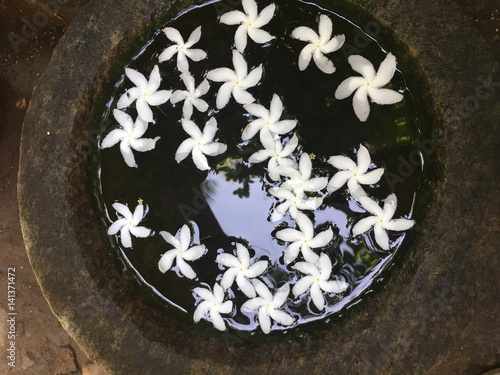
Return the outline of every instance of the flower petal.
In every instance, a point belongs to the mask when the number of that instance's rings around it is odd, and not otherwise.
[[[345,291],[349,286],[349,284],[342,280],[332,280],[330,281],[325,281],[321,282],[320,286],[323,291],[330,293],[341,293]]]
[[[176,257],[177,250],[170,250],[163,254],[158,263],[158,267],[161,272],[164,273],[170,269],[172,267],[173,261]]]
[[[271,324],[271,320],[269,316],[269,315],[266,314],[265,310],[261,308],[259,311],[258,318],[259,323],[263,332],[263,333],[267,334],[270,333]]]
[[[147,96],[147,101],[149,105],[158,106],[165,103],[170,99],[172,92],[171,90],[161,90]]]
[[[294,261],[297,257],[301,249],[301,246],[302,242],[298,241],[297,242],[291,243],[287,248],[284,253],[284,261],[287,265],[288,264]]]
[[[315,178],[309,179],[304,185],[304,190],[308,192],[317,192],[323,189],[327,186],[328,182],[328,178],[326,177],[317,177]]]
[[[290,242],[301,241],[304,239],[304,235],[302,232],[295,229],[290,228],[286,228],[277,232],[276,235],[277,238],[283,241]]]
[[[333,232],[331,228],[329,228],[329,229],[319,233],[312,239],[308,241],[308,246],[312,248],[317,248],[325,246],[333,239]]]
[[[380,218],[384,218],[383,217],[384,214],[382,209],[377,202],[366,196],[365,197],[361,197],[360,196],[359,201],[362,207],[367,211],[371,213]]]
[[[184,51],[185,56],[189,57],[192,60],[196,62],[200,61],[206,58],[207,57],[207,53],[201,49],[188,49]]]
[[[327,190],[330,194],[331,193],[337,190],[342,187],[353,174],[351,171],[347,170],[345,171],[340,171],[338,172],[332,177],[327,186]]]
[[[215,143],[211,143],[201,146],[200,149],[203,153],[204,154],[210,156],[214,156],[219,155],[223,153],[227,150],[227,145],[217,142],[213,142]]]
[[[228,268],[230,269],[226,270],[220,282],[220,285],[225,289],[229,289],[234,282],[234,281],[238,273],[238,269],[234,268]]]
[[[314,231],[313,224],[309,217],[303,214],[299,214],[296,220],[296,221],[300,229],[303,234],[303,238],[305,238],[309,240],[314,236]]]
[[[199,304],[195,310],[193,317],[194,322],[199,322],[208,312],[212,304],[210,301],[204,301]],[[198,289],[203,289],[201,288],[195,288]]]
[[[360,121],[365,122],[368,117],[370,112],[370,108],[367,95],[367,90],[366,86],[361,86],[356,92],[353,98],[353,105],[354,111],[356,115]]]
[[[319,43],[320,38],[319,37],[317,33],[310,28],[308,27],[300,26],[293,30],[291,36],[296,39],[303,41],[309,42],[315,44]]]
[[[121,109],[129,107],[132,103],[142,95],[142,90],[137,87],[133,87],[125,92],[119,99],[117,103],[117,109]]]
[[[368,169],[371,162],[371,159],[368,151],[365,146],[361,145],[360,146],[357,153],[357,173],[360,174],[364,174]]]
[[[249,278],[254,278],[260,275],[267,269],[268,265],[268,261],[263,260],[259,261],[258,261],[253,264],[245,271],[245,275]]]
[[[218,109],[221,109],[225,107],[228,103],[231,97],[233,91],[234,85],[232,82],[225,82],[219,89],[216,100],[216,105]]]
[[[325,303],[323,293],[318,283],[317,284],[316,282],[312,284],[310,292],[313,304],[321,311],[324,309]]]
[[[250,20],[255,20],[257,17],[258,10],[256,1],[254,0],[242,0],[242,5],[244,10],[246,14]]]
[[[209,71],[207,75],[207,79],[217,82],[223,82],[232,81],[237,79],[236,75],[234,71],[228,68],[224,67],[220,68],[217,68]]]
[[[107,234],[110,235],[114,235],[124,226],[128,224],[128,220],[124,218],[122,218],[112,223],[112,224],[108,229]]]
[[[264,44],[275,38],[271,34],[254,26],[255,27],[250,27],[247,29],[248,35],[253,41],[259,44]]]
[[[178,51],[178,47],[177,45],[173,45],[168,47],[159,55],[158,60],[160,63],[171,59]]]
[[[197,168],[203,171],[206,170],[210,170],[210,166],[209,166],[207,158],[205,156],[198,147],[194,147],[192,153],[192,157],[193,161]]]
[[[129,167],[136,168],[138,167],[135,161],[135,158],[130,147],[129,143],[126,139],[121,141],[120,146],[120,150],[125,162]]]
[[[256,295],[255,289],[252,283],[243,275],[242,276],[241,272],[237,274],[236,280],[237,284],[240,290],[249,298],[254,298]]]
[[[380,179],[384,172],[384,168],[378,168],[362,175],[359,175],[357,178],[359,182],[360,183],[364,185],[369,185],[377,183]]]
[[[337,88],[335,92],[335,97],[337,100],[341,100],[346,98],[350,96],[351,94],[365,83],[365,79],[361,77],[350,77],[346,79],[337,87]]]
[[[163,29],[163,31],[168,39],[177,44],[184,44],[184,41],[181,35],[177,29],[171,27],[167,27]]]
[[[389,250],[390,247],[389,243],[389,239],[387,233],[382,226],[381,223],[376,223],[374,227],[374,229],[375,239],[378,245],[384,250]]]
[[[313,58],[317,67],[323,72],[327,74],[331,74],[335,72],[337,70],[336,69],[332,61],[329,59],[318,50],[316,50],[313,55]]]
[[[240,11],[234,10],[235,11],[230,11],[226,13],[221,16],[219,22],[228,25],[236,25],[246,21],[247,17],[244,13]]]
[[[382,87],[389,83],[393,77],[395,73],[396,69],[396,64],[397,64],[395,56],[391,53],[388,53],[386,57],[380,65],[375,78],[372,83],[376,87]]]
[[[265,299],[260,297],[256,297],[248,300],[241,306],[241,310],[244,311],[253,311],[259,309],[262,305],[266,303]]]
[[[386,230],[397,231],[402,231],[410,229],[415,224],[414,220],[405,219],[403,218],[399,218],[401,219],[396,219],[386,222],[385,221],[382,225]]]
[[[247,45],[247,32],[248,28],[247,24],[243,23],[237,28],[234,39],[236,50],[241,53],[243,53]]]
[[[151,230],[145,227],[141,226],[131,226],[130,229],[131,234],[139,238],[145,238],[149,236],[151,232]]]
[[[201,36],[201,26],[198,26],[197,28],[193,30],[193,31],[190,35],[187,42],[185,44],[188,48],[195,44],[200,40]]]
[[[104,138],[101,144],[101,148],[109,148],[115,145],[126,137],[127,137],[127,133],[124,130],[120,129],[114,129]]]
[[[237,50],[233,50],[232,59],[237,79],[241,80],[247,75],[248,69],[247,63],[244,58],[242,54],[238,51]]]
[[[199,297],[208,302],[211,304],[212,304],[215,302],[215,298],[213,293],[209,290],[205,288],[199,287],[197,287],[193,289],[193,292],[197,294]]]
[[[315,281],[316,277],[312,276],[308,275],[310,276],[305,276],[300,279],[294,286],[292,290],[292,292],[295,297],[296,298],[306,292],[311,286]]]
[[[150,122],[154,123],[153,113],[144,97],[140,97],[136,102],[136,107],[139,117],[144,121],[149,123]]]
[[[251,103],[255,101],[255,98],[249,93],[246,90],[236,86],[233,90],[232,92],[233,96],[238,103],[241,104],[246,104]]]
[[[122,245],[126,248],[131,248],[132,246],[132,242],[128,224],[127,226],[122,227],[120,231],[120,238]]]
[[[272,132],[280,135],[285,134],[289,132],[295,128],[297,124],[297,120],[282,120],[270,126],[269,127]]]
[[[332,33],[333,27],[331,19],[328,16],[324,15],[320,15],[320,18],[318,28],[320,39],[320,44],[325,44],[328,40],[329,42]]]
[[[130,142],[131,148],[132,148],[137,151],[144,152],[149,151],[155,148],[156,143],[160,138],[161,137],[157,137],[153,139],[145,139],[147,138],[139,139],[131,139]]]
[[[351,65],[352,69],[361,74],[366,80],[371,81],[375,78],[375,70],[372,63],[368,60],[362,56],[358,55],[351,55],[348,59],[349,64]]]
[[[251,25],[255,28],[259,28],[263,26],[268,24],[272,18],[273,18],[276,7],[274,3],[272,3],[264,8],[260,13],[256,20]]]
[[[329,41],[325,44],[322,45],[320,49],[322,53],[326,54],[337,51],[338,50],[344,45],[345,41],[345,36],[346,35],[342,34],[336,36]]]
[[[368,94],[372,100],[376,103],[380,105],[388,105],[400,102],[404,99],[404,96],[400,93],[393,90],[387,89],[377,89],[369,86],[368,90]]]
[[[133,84],[137,87],[143,90],[145,90],[148,84],[148,82],[143,74],[133,69],[127,68],[125,68],[125,73],[126,75]]]
[[[314,44],[308,44],[303,48],[299,54],[298,61],[298,66],[300,71],[304,71],[309,65],[314,53],[314,51],[316,47]]]
[[[184,224],[181,229],[179,235],[179,240],[180,250],[184,251],[188,249],[191,241],[191,234],[190,229],[188,225]]]
[[[262,64],[260,64],[260,65],[252,70],[240,84],[240,87],[247,89],[248,88],[253,87],[257,85],[261,79],[263,70],[262,68]]]
[[[177,259],[177,265],[180,271],[186,278],[190,279],[194,279],[196,278],[196,274],[194,270],[192,268],[182,257],[178,256],[177,255],[176,261]]]
[[[226,327],[223,319],[217,310],[213,307],[211,307],[210,310],[210,317],[215,328],[221,331],[225,331],[226,329]]]
[[[175,156],[175,160],[179,163],[183,160],[190,154],[197,143],[197,141],[191,138],[188,138],[181,143],[176,152]]]
[[[354,236],[367,232],[373,226],[378,222],[379,222],[379,218],[375,216],[371,216],[362,219],[358,221],[352,230]]]
[[[309,275],[316,277],[317,277],[319,273],[318,269],[314,264],[307,262],[298,262],[291,268],[297,270],[304,274]]]
[[[270,311],[270,315],[272,319],[281,324],[287,326],[291,325],[296,320],[286,312],[279,310],[273,309]]]

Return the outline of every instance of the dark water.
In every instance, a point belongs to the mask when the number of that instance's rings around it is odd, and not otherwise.
[[[241,131],[250,120],[244,109],[232,99],[223,110],[215,110],[215,96],[221,83],[211,82],[210,91],[204,98],[210,105],[209,113],[194,112],[192,119],[201,129],[211,115],[216,118],[219,125],[218,140],[227,144],[228,150],[222,155],[208,158],[211,166],[217,168],[208,173],[197,170],[190,157],[177,165],[174,157],[177,146],[189,136],[181,128],[182,102],[174,106],[169,102],[153,110],[157,124],[150,124],[144,138],[161,137],[154,150],[143,153],[134,151],[138,169],[126,167],[118,146],[101,151],[101,163],[99,172],[100,196],[110,223],[117,219],[112,204],[117,201],[126,204],[133,210],[140,197],[149,210],[141,224],[153,230],[155,234],[146,239],[133,238],[133,249],[121,249],[119,240],[114,238],[116,252],[138,278],[144,296],[154,296],[155,303],[177,306],[191,320],[197,298],[191,290],[200,285],[211,287],[225,270],[214,261],[219,252],[232,253],[237,241],[248,245],[253,256],[270,261],[270,267],[260,278],[275,289],[286,282],[295,283],[302,275],[283,264],[282,255],[287,246],[272,236],[280,228],[295,225],[288,215],[281,221],[271,222],[269,216],[277,201],[266,192],[274,183],[265,176],[266,162],[250,166],[246,161],[258,148],[258,136],[251,142],[241,143]],[[373,163],[387,170],[377,186],[364,188],[368,195],[381,200],[393,192],[398,196],[398,208],[394,218],[413,216],[414,208],[420,203],[418,194],[423,168],[419,146],[422,136],[422,109],[411,84],[414,66],[402,64],[398,52],[402,49],[382,27],[362,14],[356,19],[356,12],[343,2],[336,3],[328,10],[314,3],[276,0],[277,9],[273,20],[263,28],[277,38],[262,47],[250,40],[244,54],[250,70],[264,62],[264,73],[260,84],[248,90],[267,108],[274,93],[280,96],[285,108],[282,118],[298,119],[299,147],[294,157],[298,159],[298,150],[316,155],[313,161],[314,174],[331,177],[337,170],[325,163],[329,156],[343,154],[355,159],[355,152],[361,143],[368,147]],[[407,246],[403,232],[389,232],[393,250],[387,252],[378,249],[370,232],[354,239],[349,237],[353,225],[366,214],[344,188],[327,197],[320,209],[308,215],[314,220],[315,234],[333,225],[334,239],[323,251],[329,254],[333,264],[332,277],[338,275],[350,284],[349,289],[340,295],[326,294],[327,307],[320,313],[309,300],[309,292],[294,301],[292,293],[284,309],[296,318],[296,325],[340,314],[372,288],[374,281],[384,277],[384,271]],[[348,54],[360,54],[372,61],[376,69],[387,53],[392,51],[399,60],[398,70],[388,87],[401,91],[406,98],[400,103],[388,106],[372,105],[369,119],[363,123],[356,118],[352,106],[352,97],[339,101],[334,98],[335,89],[347,77],[356,75],[347,62]],[[197,26],[202,25],[202,38],[194,47],[208,51],[208,59],[190,63],[190,70],[198,85],[209,70],[220,67],[232,68],[231,51],[236,27],[217,23],[218,16],[231,8],[223,3],[211,3],[191,9],[164,24],[178,29],[185,40]],[[290,38],[291,31],[302,24],[317,30],[318,14],[328,14],[334,24],[334,35],[346,34],[346,46],[329,55],[338,70],[332,75],[323,74],[313,63],[302,73],[297,68],[298,54],[306,43]],[[210,251],[199,260],[190,263],[198,276],[195,281],[181,276],[176,266],[163,275],[156,266],[162,254],[172,248],[157,233],[163,230],[174,234],[188,222],[195,233],[195,243],[204,243]],[[148,76],[163,49],[172,44],[163,33],[157,33],[128,65]],[[239,308],[246,298],[234,284],[230,291],[235,307],[225,323],[237,330],[253,330],[257,324],[255,314],[240,313]],[[176,70],[176,57],[159,65],[163,80],[160,89],[186,89]],[[123,76],[110,100],[102,123],[103,137],[118,125],[110,113],[122,93],[133,85]],[[136,111],[132,106],[126,111],[135,119]],[[273,324],[273,330],[289,329]],[[259,11],[269,3],[259,2]]]

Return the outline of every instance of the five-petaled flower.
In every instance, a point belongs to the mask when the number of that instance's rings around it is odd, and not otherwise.
[[[137,168],[137,166],[132,149],[141,152],[149,151],[155,148],[155,144],[161,137],[157,137],[153,139],[141,138],[148,129],[148,124],[138,117],[134,123],[133,119],[127,114],[120,110],[116,109],[112,113],[122,129],[114,129],[104,138],[101,144],[101,148],[109,148],[120,142],[120,151],[125,161],[128,166]]]
[[[280,220],[288,211],[291,218],[296,219],[300,211],[305,210],[316,210],[323,202],[323,197],[307,197],[303,191],[295,192],[292,191],[283,187],[271,188],[267,191],[272,195],[280,200],[281,202],[275,209],[272,216],[272,221]]]
[[[186,277],[190,279],[196,278],[196,273],[186,261],[193,261],[202,257],[206,250],[205,245],[198,245],[190,246],[192,241],[191,232],[188,225],[184,224],[175,237],[168,232],[164,231],[159,232],[165,241],[174,247],[174,249],[169,250],[163,254],[158,263],[158,267],[161,272],[164,273],[172,267],[174,258],[181,273]]]
[[[244,105],[245,110],[252,115],[258,118],[247,125],[242,134],[242,140],[248,140],[254,136],[258,131],[262,136],[262,133],[267,133],[271,136],[275,134],[282,135],[287,133],[296,127],[297,120],[280,120],[283,110],[283,105],[281,100],[278,95],[274,94],[270,104],[270,108],[268,111],[264,106],[255,103],[251,103]]]
[[[221,331],[227,330],[221,314],[229,314],[233,308],[233,302],[229,300],[224,302],[225,295],[225,291],[219,284],[215,283],[213,290],[213,292],[206,288],[198,287],[193,289],[193,292],[203,299],[203,301],[199,303],[195,310],[193,318],[196,323],[208,314],[215,328]]]
[[[311,157],[306,153],[303,152],[299,160],[298,167],[294,166],[292,167],[285,165],[279,166],[273,169],[273,172],[289,178],[288,180],[282,183],[281,187],[283,187],[293,191],[298,194],[305,192],[318,192],[326,187],[328,183],[328,177],[311,177],[312,171],[312,164]]]
[[[299,262],[291,267],[305,274],[294,286],[292,290],[293,293],[296,298],[304,293],[309,289],[312,301],[318,310],[322,311],[325,306],[323,291],[329,293],[343,293],[349,286],[344,280],[330,280],[329,281],[332,269],[332,264],[328,254],[322,253],[319,258],[317,265],[307,262]]]
[[[222,265],[229,268],[225,272],[220,283],[224,289],[228,289],[235,281],[240,289],[247,297],[252,298],[256,296],[255,289],[250,280],[262,274],[268,268],[268,261],[263,260],[254,262],[251,266],[249,252],[247,248],[238,242],[236,246],[237,257],[231,254],[223,253],[217,256],[216,261]]]
[[[210,80],[217,82],[224,82],[219,89],[216,100],[216,105],[219,110],[225,107],[229,101],[231,96],[232,95],[238,104],[247,104],[255,101],[255,98],[246,90],[257,85],[261,79],[262,73],[262,64],[255,68],[249,74],[247,63],[241,53],[236,50],[233,50],[232,58],[234,70],[224,67],[214,69],[208,72],[207,77]]]
[[[284,254],[284,259],[285,263],[289,263],[295,260],[301,251],[305,261],[315,264],[318,261],[319,257],[312,249],[320,248],[326,246],[333,238],[333,232],[331,228],[318,233],[315,237],[314,232],[313,222],[303,213],[298,213],[295,220],[300,230],[289,228],[282,229],[275,234],[277,238],[283,241],[290,242]]]
[[[205,112],[208,110],[208,106],[207,102],[199,98],[207,93],[209,89],[209,83],[205,78],[198,87],[196,87],[194,77],[189,72],[185,72],[180,75],[185,85],[187,90],[177,90],[172,93],[170,100],[173,105],[181,101],[184,101],[183,108],[183,117],[189,120],[193,113],[193,105],[199,112]]]
[[[378,182],[384,172],[384,168],[378,168],[366,173],[371,163],[371,159],[368,150],[361,144],[357,153],[357,164],[352,160],[345,156],[333,156],[329,158],[328,163],[340,170],[330,180],[327,187],[327,191],[331,193],[337,190],[347,182],[349,192],[353,197],[357,198],[366,194],[360,184],[367,185],[374,184]]]
[[[144,216],[144,207],[141,200],[139,198],[138,204],[135,209],[133,214],[127,206],[121,203],[116,202],[112,206],[121,217],[119,216],[117,220],[111,225],[107,231],[108,235],[116,235],[120,230],[120,238],[122,245],[126,248],[132,248],[132,242],[131,235],[142,238],[149,237],[151,230],[142,226],[138,226]]]
[[[292,167],[294,165],[294,161],[289,157],[296,148],[298,144],[298,138],[295,133],[283,146],[281,140],[274,140],[274,136],[268,132],[260,132],[260,139],[264,149],[256,152],[249,157],[249,163],[260,163],[268,159],[269,159],[267,169],[269,177],[275,181],[279,181],[280,175],[272,171],[280,165],[284,165]]]
[[[339,100],[347,98],[354,92],[353,103],[353,107],[356,115],[360,121],[365,122],[369,116],[370,110],[370,105],[368,99],[369,96],[375,103],[383,105],[392,104],[402,101],[404,96],[400,93],[390,89],[381,88],[388,84],[395,74],[396,68],[396,57],[390,52],[381,64],[377,72],[375,70],[371,62],[359,55],[353,55],[349,56],[348,61],[352,68],[354,70],[362,75],[362,77],[350,77],[344,80],[337,88],[335,94],[335,98]]]
[[[224,153],[228,147],[225,144],[217,142],[213,142],[213,140],[217,131],[217,121],[212,116],[206,124],[202,133],[194,122],[190,120],[182,119],[182,128],[192,137],[183,141],[176,151],[175,158],[178,163],[183,160],[191,153],[194,164],[201,170],[209,170],[210,168],[207,159],[205,155],[214,156]]]
[[[312,58],[319,69],[325,73],[332,74],[336,69],[332,61],[324,55],[339,50],[345,42],[345,35],[338,35],[332,38],[331,36],[333,27],[332,22],[329,17],[321,14],[319,22],[319,35],[309,27],[301,26],[293,30],[292,37],[299,40],[309,42],[302,50],[299,55],[298,64],[300,70],[302,71],[307,68]]]
[[[271,318],[275,321],[285,326],[288,326],[294,323],[295,319],[287,313],[279,309],[283,306],[287,299],[290,291],[290,287],[288,283],[279,288],[273,296],[266,285],[258,279],[255,279],[251,281],[254,285],[258,296],[247,301],[242,305],[241,310],[244,311],[251,311],[258,310],[258,321],[262,331],[266,334],[270,333],[271,325]]]
[[[143,121],[155,123],[150,105],[158,106],[168,101],[172,92],[171,90],[158,90],[161,83],[161,79],[158,66],[155,64],[148,81],[144,76],[144,75],[133,69],[127,68],[125,70],[126,75],[136,86],[126,91],[120,98],[117,103],[117,108],[121,109],[129,107],[136,100],[136,107],[138,115]]]
[[[397,207],[397,199],[395,194],[391,194],[385,199],[383,209],[379,205],[379,204],[367,196],[359,197],[359,201],[363,208],[374,215],[362,219],[352,228],[353,237],[366,232],[372,227],[374,228],[375,239],[378,245],[384,250],[390,250],[389,238],[386,230],[397,231],[403,231],[409,229],[415,224],[414,220],[404,219],[405,218],[396,219],[392,219]]]
[[[205,59],[207,56],[206,52],[200,49],[191,49],[191,47],[199,41],[201,37],[201,26],[198,26],[190,35],[187,42],[185,42],[178,30],[171,27],[167,27],[163,30],[168,39],[177,44],[167,47],[159,56],[159,62],[163,62],[172,58],[177,52],[177,67],[179,71],[184,72],[189,71],[189,66],[188,57],[194,61],[199,61]]]
[[[247,34],[255,43],[263,44],[275,38],[274,37],[260,28],[268,24],[274,15],[275,9],[275,5],[271,4],[266,7],[258,15],[257,3],[253,0],[242,0],[242,5],[245,13],[238,11],[231,11],[224,14],[220,17],[220,22],[229,25],[235,25],[240,24],[235,34],[235,43],[236,49],[243,54],[247,44]]]

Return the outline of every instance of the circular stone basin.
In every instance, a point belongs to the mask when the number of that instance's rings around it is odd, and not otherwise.
[[[422,209],[399,264],[376,281],[382,288],[358,304],[352,304],[335,321],[325,320],[316,324],[313,330],[271,334],[264,340],[252,341],[247,334],[235,331],[220,334],[213,330],[201,330],[188,320],[178,320],[176,307],[153,305],[141,292],[128,265],[116,265],[115,243],[105,234],[110,222],[100,214],[94,193],[99,190],[91,167],[98,162],[98,137],[101,133],[94,120],[104,112],[104,100],[123,73],[123,66],[116,61],[130,61],[145,42],[168,20],[196,1],[168,4],[158,1],[103,3],[95,1],[89,4],[68,30],[54,54],[53,61],[42,79],[30,105],[23,130],[19,195],[23,232],[30,260],[43,291],[62,324],[92,358],[114,374],[177,372],[242,373],[302,373],[310,370],[319,373],[372,373],[384,369],[384,373],[401,373],[411,368],[414,373],[426,373],[448,349],[443,345],[461,329],[465,315],[445,306],[458,306],[472,297],[464,282],[478,278],[480,269],[456,256],[465,252],[464,243],[483,244],[483,260],[493,252],[483,239],[486,231],[476,230],[476,223],[464,219],[485,209],[485,200],[471,207],[462,202],[480,189],[484,197],[491,191],[479,182],[493,164],[493,137],[482,140],[481,147],[470,139],[473,134],[485,134],[500,109],[491,102],[496,89],[492,82],[492,66],[479,39],[458,49],[471,31],[453,26],[449,8],[431,3],[423,5],[396,3],[384,10],[372,1],[353,2],[361,6],[354,17],[358,25],[373,25],[373,17],[382,25],[388,25],[407,46],[399,50],[402,59],[419,61],[421,73],[411,71],[410,81],[423,84],[414,88],[430,111],[436,111],[437,119],[419,129],[419,149],[431,172],[422,188]],[[460,364],[477,363],[476,371],[486,370],[494,364],[495,344],[493,340],[470,358],[463,358]],[[393,171],[404,180],[421,168],[421,160],[408,156],[396,160]],[[470,95],[483,82],[482,96],[472,97],[473,109],[465,113],[461,105],[471,102]],[[462,74],[462,69],[470,67],[480,72],[481,81]],[[213,3],[224,13],[232,5]],[[472,150],[475,156],[464,161],[463,154]],[[464,274],[464,280],[457,280],[451,274]],[[352,46],[360,51],[362,40]],[[429,94],[420,87],[429,86]],[[437,338],[429,344],[430,335]],[[443,288],[449,291],[442,297]]]

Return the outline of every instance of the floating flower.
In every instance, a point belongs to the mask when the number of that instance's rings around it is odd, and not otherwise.
[[[312,58],[319,69],[325,73],[332,74],[336,69],[332,61],[324,55],[336,51],[341,48],[345,41],[345,35],[338,35],[332,38],[331,38],[333,26],[329,17],[321,14],[319,22],[319,35],[309,27],[300,26],[293,30],[291,36],[296,39],[310,43],[304,47],[300,53],[298,62],[299,70],[303,71],[307,68]]]
[[[266,285],[259,280],[255,279],[251,281],[254,285],[258,295],[258,297],[249,300],[244,303],[241,308],[242,311],[251,311],[258,310],[258,321],[262,331],[266,334],[270,333],[271,323],[271,319],[285,326],[291,325],[296,320],[287,313],[279,309],[286,301],[290,292],[290,288],[288,283],[278,289],[274,296],[271,293]]]
[[[325,308],[325,301],[323,292],[332,293],[342,293],[348,288],[348,284],[344,281],[340,280],[330,280],[329,281],[332,269],[332,264],[330,258],[323,252],[319,258],[317,266],[307,262],[300,262],[291,267],[307,275],[301,278],[294,286],[292,290],[293,293],[296,298],[310,289],[310,293],[313,304],[321,311]]]
[[[217,256],[216,261],[222,265],[229,268],[225,272],[220,283],[224,289],[228,289],[235,281],[240,289],[247,297],[252,298],[256,296],[255,289],[250,280],[262,274],[267,269],[268,261],[258,261],[250,265],[250,258],[248,249],[241,244],[237,243],[236,245],[237,257],[231,254],[224,253]]]
[[[116,221],[112,223],[107,232],[110,235],[116,235],[120,230],[120,238],[122,245],[126,248],[132,248],[132,242],[131,235],[142,238],[150,236],[151,230],[142,226],[138,226],[144,216],[144,209],[141,198],[139,199],[138,204],[135,209],[133,215],[126,205],[119,203],[114,203],[112,206],[116,211],[120,215]]]
[[[133,119],[127,114],[120,110],[116,109],[112,112],[115,118],[118,122],[122,129],[114,129],[104,138],[101,144],[101,148],[109,148],[120,142],[120,151],[126,163],[129,167],[137,167],[132,149],[141,152],[149,151],[155,148],[155,144],[161,137],[157,137],[153,139],[145,138],[141,138],[148,129],[148,124],[138,117],[134,123]]]
[[[158,91],[161,82],[161,78],[159,73],[159,69],[157,65],[155,65],[147,81],[144,75],[135,70],[128,68],[125,69],[126,76],[130,79],[130,81],[137,86],[126,91],[126,93],[121,96],[117,103],[117,108],[122,109],[130,106],[136,100],[136,108],[139,116],[143,121],[155,123],[150,105],[158,106],[168,101],[172,92],[171,90],[162,90]]]
[[[353,103],[353,107],[356,115],[360,121],[365,122],[369,116],[370,108],[368,97],[370,97],[375,103],[383,105],[392,104],[399,102],[404,98],[402,94],[393,90],[381,88],[388,84],[394,75],[396,70],[396,60],[395,56],[389,53],[381,64],[376,74],[372,63],[365,58],[359,55],[353,55],[349,56],[348,61],[352,68],[354,70],[362,75],[362,77],[350,77],[343,81],[338,87],[335,93],[335,97],[339,100],[347,98],[354,92]]]
[[[247,44],[247,34],[255,43],[263,44],[275,38],[274,37],[260,28],[268,24],[274,15],[275,9],[275,5],[271,4],[264,8],[259,15],[258,12],[257,3],[253,0],[242,0],[242,5],[245,13],[238,11],[231,11],[224,14],[220,17],[220,22],[229,25],[235,25],[240,24],[235,34],[235,45],[237,50],[241,53],[243,53]]]
[[[371,160],[368,150],[361,144],[357,153],[357,164],[352,160],[345,156],[333,156],[329,158],[328,163],[341,171],[337,172],[330,180],[327,187],[327,191],[331,193],[337,190],[347,182],[348,189],[351,195],[356,198],[366,195],[366,194],[360,184],[367,185],[374,184],[379,181],[384,172],[384,168],[377,168],[367,173]]]
[[[272,172],[276,167],[285,165],[291,167],[294,165],[294,161],[289,157],[296,148],[298,144],[298,138],[295,133],[292,138],[286,142],[284,146],[282,144],[281,139],[275,141],[273,135],[268,132],[260,132],[260,139],[264,149],[256,152],[249,157],[249,163],[260,163],[268,159],[269,159],[267,170],[270,178],[275,181],[279,181],[280,175]]]
[[[296,127],[297,120],[280,120],[283,110],[283,105],[281,100],[278,95],[274,94],[270,104],[270,108],[268,111],[263,105],[252,103],[244,105],[245,110],[252,115],[258,117],[258,118],[246,126],[243,132],[242,137],[243,140],[247,140],[253,137],[259,130],[261,135],[264,131],[270,135],[277,134],[281,135],[287,133]]]
[[[293,219],[296,219],[301,210],[314,210],[321,206],[323,199],[322,197],[307,197],[303,191],[295,193],[285,188],[279,187],[281,188],[272,188],[267,191],[281,201],[282,201],[275,209],[272,218],[272,222],[281,219],[288,211]]]
[[[181,273],[186,277],[190,279],[196,278],[196,273],[186,261],[193,261],[199,259],[205,253],[206,249],[205,245],[199,245],[191,246],[192,238],[189,227],[185,223],[175,237],[168,232],[164,231],[159,232],[165,241],[175,248],[164,253],[158,263],[158,267],[161,272],[164,273],[172,267],[174,259],[175,259]]]
[[[199,99],[209,91],[209,83],[205,78],[198,87],[195,87],[195,81],[192,75],[188,72],[185,72],[180,75],[187,89],[188,90],[177,90],[172,93],[170,100],[173,105],[181,101],[184,101],[183,108],[183,117],[188,120],[191,118],[193,111],[193,105],[199,112],[206,112],[208,109],[208,104],[203,99]]]
[[[187,57],[196,62],[206,58],[207,56],[206,52],[200,49],[191,49],[191,47],[199,41],[201,37],[201,26],[198,26],[190,35],[186,43],[177,29],[171,27],[167,27],[163,30],[168,39],[177,44],[167,47],[159,56],[159,62],[163,62],[169,60],[177,53],[177,67],[179,71],[184,72],[189,71],[189,63]]]
[[[209,313],[209,320],[211,320],[215,328],[221,331],[227,330],[221,314],[229,314],[233,307],[233,302],[229,300],[224,302],[225,292],[223,288],[219,284],[215,283],[213,290],[213,293],[208,289],[200,287],[194,288],[193,291],[195,293],[204,300],[199,304],[195,310],[193,318],[196,323],[200,321],[205,316]]]
[[[326,187],[328,183],[328,177],[315,177],[311,178],[312,170],[312,165],[311,158],[308,153],[303,153],[299,161],[298,168],[287,166],[278,166],[271,171],[273,172],[290,178],[282,184],[282,187],[292,190],[297,193],[303,193],[304,191],[311,192],[318,192]]]
[[[286,241],[290,243],[287,248],[284,254],[284,259],[287,264],[295,260],[300,252],[301,252],[307,262],[316,263],[319,257],[312,249],[320,248],[326,246],[333,238],[333,230],[330,228],[314,236],[314,229],[313,224],[309,218],[305,214],[299,213],[295,219],[300,230],[290,228],[282,229],[276,233],[276,237],[281,240]]]
[[[208,72],[207,77],[210,80],[218,82],[225,82],[219,89],[216,100],[216,105],[218,109],[221,109],[227,105],[231,96],[232,95],[239,104],[247,104],[255,101],[254,97],[246,91],[248,88],[256,86],[260,81],[262,74],[262,64],[248,73],[248,69],[247,64],[243,56],[237,50],[233,50],[233,61],[234,71],[228,68],[217,68]]]
[[[194,164],[201,170],[209,170],[210,168],[207,159],[205,155],[214,156],[221,154],[226,151],[227,147],[226,145],[218,142],[213,142],[213,140],[217,131],[217,121],[212,116],[206,124],[202,133],[198,126],[191,120],[182,119],[182,127],[191,137],[182,142],[176,151],[175,158],[178,163],[183,160],[191,153]]]
[[[372,216],[361,219],[353,228],[353,237],[366,232],[372,227],[374,227],[375,240],[380,247],[384,250],[389,250],[390,248],[389,239],[386,230],[397,231],[403,231],[409,229],[415,224],[414,220],[404,219],[405,218],[396,219],[392,219],[397,207],[397,199],[394,193],[385,198],[383,210],[377,202],[366,196],[359,197],[359,201],[363,208],[375,216]]]

